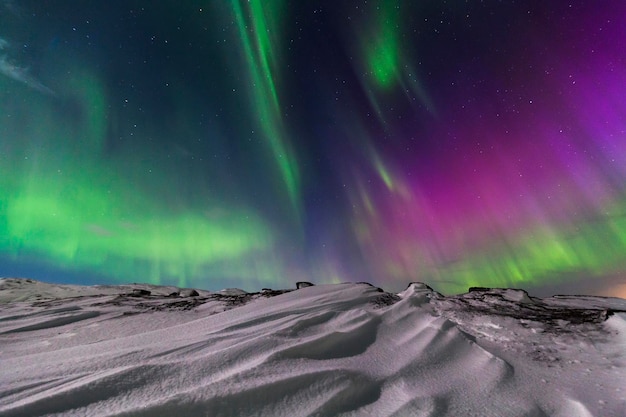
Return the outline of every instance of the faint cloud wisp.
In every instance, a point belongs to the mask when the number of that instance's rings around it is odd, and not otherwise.
[[[54,95],[54,91],[47,87],[31,74],[28,67],[24,67],[17,64],[8,57],[6,53],[0,56],[0,73],[16,81],[20,82],[33,89],[45,94]],[[8,51],[10,44],[6,39],[0,38],[0,51]]]

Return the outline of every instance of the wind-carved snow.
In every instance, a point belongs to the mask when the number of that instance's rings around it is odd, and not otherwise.
[[[231,290],[217,293],[144,285],[109,287],[56,286],[27,280],[7,279],[0,281],[0,416],[74,415],[195,416],[626,416],[626,300],[594,297],[556,297],[538,300],[519,290],[474,289],[465,295],[444,297],[423,284],[413,283],[401,294],[390,294],[366,284],[346,284],[303,287],[294,291],[265,290],[257,294]]]

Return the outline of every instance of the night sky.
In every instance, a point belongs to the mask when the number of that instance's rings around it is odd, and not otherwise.
[[[211,289],[234,287],[250,290],[291,287],[299,280],[322,282],[369,281],[388,290],[401,290],[411,281],[424,281],[443,293],[464,292],[469,286],[522,287],[534,294],[581,293],[626,296],[626,3],[622,0],[590,1],[426,1],[374,0],[365,1],[207,0],[202,1],[0,0],[0,276],[22,276],[49,281],[91,284],[145,282]]]

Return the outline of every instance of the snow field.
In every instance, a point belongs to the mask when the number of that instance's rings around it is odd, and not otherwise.
[[[307,287],[269,297],[230,292],[217,297],[203,291],[199,298],[171,299],[165,296],[172,288],[145,287],[157,295],[125,296],[132,288],[107,288],[100,296],[95,288],[46,289],[49,284],[12,281],[7,289],[5,279],[0,284],[5,303],[0,305],[0,416],[62,415],[67,416],[440,416],[626,416],[626,330],[625,313],[612,314],[606,321],[596,318],[597,309],[626,307],[624,299],[535,299],[517,290],[492,290],[445,298],[422,284],[413,284],[396,296],[366,284],[344,284]],[[34,297],[33,290],[50,294],[46,299]]]

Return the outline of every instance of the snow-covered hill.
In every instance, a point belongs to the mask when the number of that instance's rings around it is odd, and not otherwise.
[[[292,291],[264,291],[252,294],[237,290],[212,292],[145,285],[83,287],[54,285],[23,279],[4,279],[0,281],[0,416],[74,415],[79,416],[418,416],[626,416],[626,300],[585,296],[536,299],[519,290],[475,289],[464,295],[444,297],[423,284],[413,283],[401,294],[390,294],[367,284],[316,285]]]

